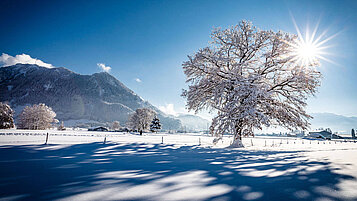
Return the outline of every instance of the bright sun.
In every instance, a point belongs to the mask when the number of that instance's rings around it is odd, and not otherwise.
[[[329,37],[325,37],[325,39],[322,39],[326,34],[327,31],[323,31],[320,35],[316,35],[318,28],[318,23],[315,27],[314,30],[310,33],[308,26],[304,34],[306,36],[304,37],[303,37],[296,23],[294,18],[293,17],[293,22],[295,27],[298,34],[298,38],[295,44],[291,44],[295,49],[294,53],[293,54],[294,60],[298,63],[305,66],[309,66],[309,65],[317,62],[321,59],[332,63],[334,63],[323,55],[327,55],[327,51],[326,53],[324,50],[329,47],[325,44],[339,34],[336,34]]]
[[[304,64],[309,64],[315,62],[320,56],[321,58],[321,54],[319,51],[320,48],[313,43],[303,41],[299,41],[298,45],[294,48],[296,48],[296,59]]]

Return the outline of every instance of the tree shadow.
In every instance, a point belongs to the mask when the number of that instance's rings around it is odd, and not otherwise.
[[[252,151],[241,149],[232,150],[207,148],[196,146],[179,146],[164,144],[111,143],[107,144],[96,143],[68,145],[42,145],[0,146],[0,199],[19,200],[54,200],[58,199],[81,200],[224,200],[315,200],[319,199],[338,200],[352,200],[357,198],[343,197],[339,183],[346,180],[357,182],[355,177],[338,174],[333,171],[345,167],[337,167],[326,161],[314,161],[302,156],[301,152],[273,151]]]

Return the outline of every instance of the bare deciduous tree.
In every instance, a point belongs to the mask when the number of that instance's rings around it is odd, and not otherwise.
[[[156,114],[152,109],[146,108],[138,108],[140,109],[136,109],[136,111],[129,117],[128,122],[127,124],[129,128],[139,131],[141,136],[143,131],[149,129],[149,126],[153,118]]]
[[[120,125],[119,121],[115,121],[113,122],[111,128],[112,126],[112,130],[119,130],[120,129]]]
[[[14,112],[8,104],[0,102],[0,129],[6,129],[13,128],[14,126],[14,121],[13,116]]]
[[[260,129],[264,126],[279,125],[291,129],[299,128],[305,129],[309,126],[308,119],[312,118],[304,110],[307,97],[314,94],[320,83],[321,74],[315,68],[320,64],[316,61],[303,64],[296,61],[296,50],[297,36],[288,33],[259,30],[249,22],[243,21],[237,25],[228,29],[217,29],[213,31],[211,46],[201,49],[193,55],[188,57],[188,61],[184,62],[183,67],[189,86],[189,90],[184,90],[182,95],[187,98],[187,108],[197,112],[203,109],[211,109],[218,112],[213,120],[209,130],[219,138],[226,132],[233,133],[234,137],[231,147],[243,147],[241,136],[253,135],[253,128]]]
[[[38,104],[34,104],[33,106],[26,106],[22,112],[19,116],[19,121],[18,128],[24,129],[41,130],[47,129],[52,127],[52,123],[56,123],[59,121],[55,119],[56,113],[51,109],[53,108],[49,107],[42,103]]]

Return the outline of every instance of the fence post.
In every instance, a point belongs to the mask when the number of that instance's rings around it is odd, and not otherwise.
[[[163,144],[163,137],[162,135],[162,140],[161,144]]]
[[[266,146],[266,139],[265,141],[265,148]]]
[[[46,140],[45,145],[47,145],[48,141],[49,133],[47,132],[46,136]]]
[[[201,145],[201,139],[199,137],[199,145]]]
[[[251,146],[253,146],[253,143],[251,138]]]
[[[106,136],[105,136],[103,144],[106,144]]]

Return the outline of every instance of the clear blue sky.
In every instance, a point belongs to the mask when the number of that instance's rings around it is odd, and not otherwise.
[[[320,91],[315,97],[309,100],[308,112],[330,112],[350,116],[357,116],[357,11],[357,1],[245,1],[203,0],[132,1],[29,1],[1,0],[0,5],[0,53],[6,53],[13,56],[24,53],[58,67],[65,67],[82,74],[91,74],[100,71],[96,63],[103,63],[113,68],[109,72],[145,99],[157,106],[164,106],[168,104],[174,104],[175,110],[180,112],[184,106],[184,99],[180,96],[182,88],[186,88],[185,79],[181,66],[182,62],[186,60],[187,56],[208,45],[210,33],[213,27],[226,27],[237,24],[242,19],[250,20],[258,27],[262,29],[282,30],[287,32],[296,33],[291,17],[293,14],[299,27],[303,29],[309,24],[312,28],[320,19],[319,33],[328,29],[327,35],[339,33],[329,44],[328,52],[333,54],[327,57],[337,64],[322,61],[321,71],[324,77]],[[142,82],[134,81],[138,77]]]

